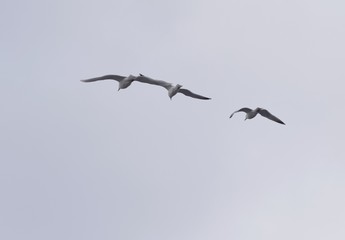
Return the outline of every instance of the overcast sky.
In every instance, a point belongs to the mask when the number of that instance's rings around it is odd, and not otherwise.
[[[115,240],[228,240],[266,240],[345,239],[345,155],[344,151],[345,29],[345,1],[297,0],[287,1],[269,0],[225,1],[217,0],[171,1],[145,0],[45,1],[41,0],[23,1],[4,0],[0,4],[1,45],[0,122],[0,240],[77,240]],[[164,88],[134,82],[129,88],[117,92],[117,82],[105,81],[86,84],[78,80],[107,74],[136,75],[140,73],[180,85],[213,100],[203,101],[177,94],[171,102]],[[244,122],[244,113],[239,113],[229,120],[230,113],[243,107],[264,107],[284,121],[285,126],[259,116]]]

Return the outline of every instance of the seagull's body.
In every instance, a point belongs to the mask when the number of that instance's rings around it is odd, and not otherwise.
[[[278,123],[286,125],[285,124],[284,122],[283,122],[278,118],[273,115],[268,111],[266,109],[260,108],[259,107],[253,110],[249,108],[242,108],[234,112],[230,115],[230,119],[235,113],[240,112],[244,112],[246,113],[246,117],[245,120],[247,119],[251,119],[255,117],[258,113],[264,117],[268,118],[269,119]]]
[[[104,76],[93,78],[88,79],[84,80],[80,80],[83,82],[93,82],[103,80],[115,80],[119,82],[118,91],[121,89],[125,89],[125,88],[129,87],[136,78],[135,76],[131,75],[128,76],[128,77],[117,75],[104,75]]]
[[[212,99],[207,97],[206,97],[193,93],[187,89],[183,89],[182,86],[183,85],[178,84],[174,85],[171,83],[166,82],[161,80],[156,80],[140,74],[135,80],[139,82],[146,83],[154,85],[161,86],[167,89],[168,91],[168,95],[170,99],[178,93],[181,93],[187,96],[198,99],[207,100]]]

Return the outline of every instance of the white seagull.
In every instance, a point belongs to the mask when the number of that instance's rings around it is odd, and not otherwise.
[[[128,77],[117,75],[104,75],[104,76],[93,78],[88,79],[84,80],[80,80],[83,82],[93,82],[103,80],[115,80],[119,82],[118,91],[121,89],[125,89],[125,88],[129,87],[136,78],[135,76],[131,75],[128,76]]]
[[[212,98],[205,97],[194,93],[187,89],[180,88],[183,86],[179,84],[175,85],[174,85],[171,83],[166,82],[161,80],[156,80],[140,74],[135,80],[136,81],[149,84],[161,86],[167,89],[168,91],[168,95],[170,99],[178,93],[178,92],[190,97],[198,99],[207,100],[211,99]]]
[[[230,115],[230,119],[235,113],[240,112],[245,112],[246,114],[245,120],[247,119],[251,119],[255,117],[258,113],[264,117],[265,117],[269,119],[278,123],[286,125],[285,124],[284,122],[283,122],[278,118],[273,115],[268,111],[266,109],[260,108],[259,107],[253,110],[249,108],[242,108],[234,112]]]

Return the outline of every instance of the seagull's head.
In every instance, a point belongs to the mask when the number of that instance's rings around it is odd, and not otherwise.
[[[118,91],[122,90],[121,89],[125,88],[124,83],[124,81],[120,81],[118,85]]]
[[[127,83],[125,84],[121,82],[118,87],[118,91],[121,91],[119,90],[127,88],[130,84],[129,82],[129,84]]]

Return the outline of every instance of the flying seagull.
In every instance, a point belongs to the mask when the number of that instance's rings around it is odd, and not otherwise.
[[[268,118],[269,119],[278,123],[286,125],[285,124],[284,122],[283,122],[278,118],[273,115],[268,111],[266,109],[260,108],[259,107],[254,110],[253,110],[249,108],[242,108],[234,112],[230,115],[230,119],[235,113],[240,112],[245,112],[246,114],[245,120],[247,119],[251,119],[255,117],[258,113],[264,117]]]
[[[129,87],[136,78],[135,76],[131,75],[128,76],[128,77],[117,75],[104,75],[104,76],[93,78],[88,79],[84,80],[80,80],[83,82],[93,82],[103,80],[114,80],[119,82],[118,91],[121,89],[125,89],[125,88]]]
[[[194,93],[187,89],[182,88],[182,85],[179,84],[175,85],[172,84],[161,80],[156,80],[140,74],[135,80],[139,82],[146,83],[154,85],[162,86],[168,90],[168,95],[172,100],[172,97],[176,95],[178,92],[190,97],[198,99],[207,100],[211,99],[212,98],[205,97]]]

